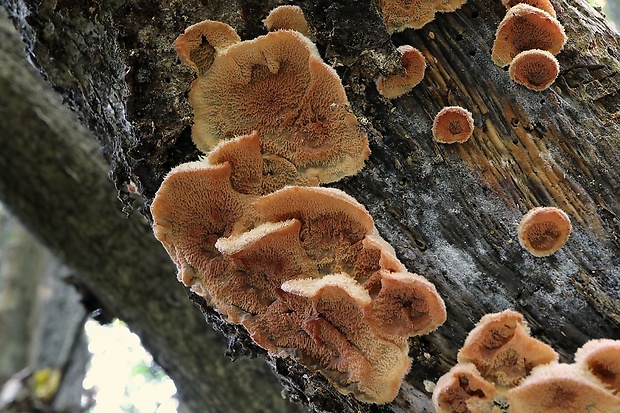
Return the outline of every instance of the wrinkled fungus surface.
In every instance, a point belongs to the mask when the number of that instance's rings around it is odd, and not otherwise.
[[[460,363],[439,379],[433,391],[432,400],[437,413],[493,413],[494,399],[496,390],[494,384],[486,381],[480,374],[473,363]]]
[[[419,29],[434,19],[436,12],[453,12],[462,6],[467,0],[378,0],[388,32],[402,31],[408,28]]]
[[[509,68],[509,74],[512,80],[532,90],[539,91],[545,90],[554,82],[558,75],[560,69],[558,61],[549,51],[534,49],[521,52],[515,56]]]
[[[519,386],[508,392],[508,399],[512,412],[569,413],[597,412],[614,413],[620,412],[620,398],[606,391],[591,380],[575,365],[561,364],[553,364],[536,368],[529,377]]]
[[[369,153],[368,140],[350,110],[343,86],[336,72],[322,61],[314,44],[301,33],[291,30],[277,30],[252,40],[233,42],[232,36],[211,45],[209,36],[200,34],[217,23],[218,32],[235,33],[232,28],[222,29],[223,23],[207,21],[194,26],[178,38],[175,43],[183,61],[198,70],[198,78],[193,82],[189,97],[195,115],[192,137],[197,147],[207,153],[222,140],[257,132],[260,138],[261,152],[264,156],[281,159],[292,164],[310,181],[331,182],[356,173],[363,165]],[[212,50],[208,66],[186,57],[199,54],[202,63],[204,50]]]
[[[535,207],[523,216],[518,227],[517,231],[520,244],[533,255],[539,257],[547,256],[552,254],[562,247],[568,239],[572,228],[568,215],[560,209],[555,207]]]
[[[615,395],[620,397],[620,340],[602,339],[591,340],[575,352],[575,363],[581,368],[590,373],[595,377],[609,390]]]
[[[521,314],[510,310],[499,313],[485,315],[470,333],[458,355],[458,362],[472,362],[484,378],[498,385],[505,386],[513,386],[519,383],[536,366],[557,360],[558,354],[549,346],[534,338],[530,337],[529,330]]]
[[[275,356],[291,357],[327,377],[339,391],[367,402],[385,403],[394,399],[410,366],[408,338],[431,332],[446,320],[446,309],[432,282],[409,272],[395,256],[393,248],[377,234],[372,217],[360,203],[340,190],[315,186],[356,172],[369,154],[367,138],[348,109],[345,92],[334,70],[322,62],[314,45],[302,34],[283,28],[253,40],[241,42],[230,27],[209,20],[192,27],[174,43],[183,61],[199,73],[189,97],[195,112],[194,143],[207,154],[201,161],[179,165],[166,176],[151,205],[154,232],[178,267],[178,279],[202,296],[230,322],[244,325],[255,342]],[[272,14],[269,25],[287,19]],[[284,8],[285,16],[297,9]]]
[[[292,5],[283,5],[273,9],[263,21],[263,22],[269,31],[282,30],[294,30],[308,37],[309,35],[309,27],[302,10],[300,7]]]
[[[553,17],[556,17],[556,13],[553,6],[549,0],[502,0],[502,2],[506,7],[508,9],[522,3],[527,4],[540,9],[548,13]]]
[[[152,208],[155,234],[164,244],[177,265],[180,278],[232,322],[243,324],[257,343],[275,355],[293,357],[311,368],[322,372],[341,391],[368,402],[384,403],[393,399],[410,364],[407,338],[432,331],[446,320],[445,307],[434,286],[422,277],[408,273],[374,232],[373,220],[365,209],[351,197],[338,190],[329,188],[290,186],[264,196],[242,194],[233,188],[231,177],[235,175],[230,161],[210,166],[205,162],[180,167],[170,173],[157,194]]]
[[[492,51],[492,60],[499,66],[508,66],[517,54],[524,51],[534,49],[546,50],[555,55],[561,51],[567,39],[562,25],[553,17],[549,13],[528,4],[520,3],[509,9],[504,18],[498,27]]]
[[[403,74],[397,74],[389,76],[385,76],[381,75],[376,82],[379,93],[386,98],[391,99],[398,97],[408,92],[414,87],[420,83],[424,77],[426,62],[425,58],[419,50],[408,45],[404,45],[397,48],[401,56],[401,62],[404,72]]]
[[[464,143],[470,138],[474,130],[474,122],[472,114],[468,110],[458,106],[448,106],[441,109],[434,119],[432,130],[433,137],[436,142],[449,144],[456,143]]]

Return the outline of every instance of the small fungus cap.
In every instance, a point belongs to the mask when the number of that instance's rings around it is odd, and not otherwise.
[[[298,32],[307,37],[309,36],[309,27],[303,12],[299,6],[289,5],[282,5],[284,6],[279,6],[273,9],[263,21],[266,27],[269,31],[282,30],[293,30]]]
[[[616,395],[620,397],[620,340],[602,339],[589,341],[576,351],[575,356],[575,364],[585,370],[589,372],[599,380],[600,380],[605,387]]]
[[[487,381],[482,377],[473,363],[458,363],[447,373],[440,378],[433,390],[432,401],[437,413],[493,413],[494,400],[496,389],[494,384]]]
[[[227,24],[217,21],[206,20],[188,27],[183,34],[178,37],[174,42],[174,46],[183,63],[193,68],[199,75],[207,71],[211,66],[215,57],[216,53],[221,52],[228,47],[240,41],[239,37],[235,30]]]
[[[381,288],[378,293],[373,299],[371,309],[367,314],[368,318],[376,328],[390,334],[406,337],[426,334],[436,329],[445,322],[447,315],[444,302],[438,294],[434,285],[426,279],[418,275],[409,273],[394,273],[383,271],[381,275]]]
[[[458,355],[458,362],[470,362],[476,365],[482,376],[486,379],[502,386],[513,386],[519,383],[536,366],[556,361],[559,355],[549,346],[529,336],[529,330],[521,314],[510,309],[499,313],[488,314],[483,316],[475,328],[471,331]]]
[[[401,63],[405,72],[404,74],[397,74],[389,76],[380,75],[376,82],[379,93],[386,98],[391,99],[398,97],[408,92],[422,81],[424,74],[426,65],[426,61],[422,53],[417,49],[409,45],[404,45],[397,48],[401,56]]]
[[[560,69],[559,64],[554,55],[545,50],[533,49],[521,52],[515,56],[509,68],[509,74],[513,81],[523,85],[532,90],[539,91],[545,90],[554,82],[558,75]]]
[[[468,110],[458,106],[446,106],[436,116],[433,123],[432,131],[435,142],[444,143],[462,143],[467,141],[473,133],[474,127],[474,122],[472,114]]]
[[[532,372],[520,385],[510,390],[507,395],[511,412],[566,413],[602,412],[609,413],[620,413],[620,399],[591,380],[575,365],[553,363],[537,367]]]
[[[451,12],[456,10],[466,2],[466,0],[378,0],[379,4],[381,8],[388,33],[392,33],[395,31],[402,31],[408,28],[419,29],[434,19],[436,12]]]
[[[567,241],[571,231],[572,226],[568,215],[560,209],[555,207],[537,207],[530,210],[521,220],[517,230],[520,245],[536,257],[544,257],[552,254],[562,247]]]
[[[553,6],[549,0],[502,0],[502,3],[506,6],[507,10],[519,4],[524,3],[540,9],[548,13],[553,17],[556,17],[556,13]]]
[[[521,3],[509,9],[497,30],[492,52],[492,60],[498,65],[503,67],[510,64],[515,56],[522,51],[533,49],[546,50],[555,55],[561,51],[567,39],[563,28],[559,21],[544,11],[528,4]]]

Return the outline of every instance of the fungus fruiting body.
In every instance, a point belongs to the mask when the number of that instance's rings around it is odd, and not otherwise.
[[[379,93],[386,98],[391,99],[398,97],[408,92],[422,81],[425,72],[426,60],[420,51],[408,45],[404,45],[397,48],[401,56],[401,63],[405,73],[388,76],[381,75],[376,82]]]
[[[513,386],[519,383],[536,366],[557,360],[558,355],[551,347],[529,336],[529,329],[525,323],[522,314],[510,310],[499,313],[485,315],[470,333],[458,355],[459,362],[472,362],[484,378],[502,386]]]
[[[471,136],[474,129],[474,122],[472,114],[468,110],[458,106],[448,106],[443,108],[436,116],[433,123],[432,132],[435,141],[442,143],[465,143]]]
[[[349,109],[344,89],[334,70],[323,63],[314,44],[299,31],[299,8],[283,7],[265,20],[272,33],[242,43],[230,26],[210,21],[194,25],[174,43],[183,61],[198,72],[189,97],[195,113],[193,140],[206,155],[201,161],[179,165],[166,176],[151,205],[154,232],[177,266],[179,280],[206,299],[228,322],[242,324],[257,344],[276,356],[291,357],[327,377],[336,388],[365,402],[384,403],[393,400],[410,365],[408,338],[433,331],[447,319],[445,305],[432,283],[418,275],[410,273],[396,257],[393,248],[378,235],[371,215],[354,198],[337,189],[310,186],[339,179],[360,169],[369,153],[368,141]]]
[[[451,12],[456,10],[464,4],[467,0],[378,0],[388,32],[402,31],[408,28],[419,29],[434,19],[436,12]]]
[[[273,9],[263,21],[263,22],[269,31],[280,30],[294,30],[308,37],[309,35],[309,27],[302,10],[299,6],[289,5],[283,5]]]
[[[187,65],[193,68],[199,75],[206,72],[212,65],[217,53],[220,53],[228,47],[240,41],[239,37],[233,28],[222,22],[208,20],[193,25],[186,29],[184,34],[178,37],[174,44],[176,50],[182,61]]]
[[[258,147],[255,134],[221,144],[202,161],[180,165],[169,173],[156,195],[151,210],[154,220],[154,231],[177,265],[180,280],[204,297],[230,322],[243,324],[257,344],[275,355],[293,357],[312,369],[320,371],[341,391],[368,402],[385,403],[394,398],[410,365],[407,337],[429,333],[446,320],[445,306],[432,284],[422,277],[409,273],[393,254],[393,250],[376,234],[372,218],[361,204],[344,192],[330,188],[289,186],[265,195],[260,195],[261,168],[255,157]]]
[[[540,9],[548,13],[553,17],[556,17],[556,13],[553,6],[549,0],[502,0],[502,2],[506,7],[508,9],[522,3],[528,4],[532,6]]]
[[[471,363],[459,363],[446,374],[439,379],[433,391],[432,401],[437,413],[493,413],[494,400],[496,389],[494,384],[484,379],[477,370],[475,365]]]
[[[620,398],[620,340],[602,339],[591,340],[583,345],[575,354],[575,364],[595,377],[611,392]]]
[[[541,91],[547,89],[555,80],[559,73],[559,64],[554,55],[545,50],[532,49],[521,52],[516,55],[510,65],[509,70],[510,77],[516,82],[523,85],[532,90]]]
[[[616,413],[620,412],[620,398],[602,388],[585,376],[581,370],[574,365],[562,364],[551,364],[536,368],[529,377],[524,380],[519,386],[509,391],[507,396],[510,407],[510,412],[519,413],[580,413],[585,412]]]
[[[499,66],[509,65],[517,54],[526,50],[535,49],[546,50],[555,55],[561,51],[566,41],[566,36],[562,25],[553,17],[549,13],[528,4],[520,3],[509,9],[504,18],[498,27],[492,51],[492,60]]]
[[[532,209],[522,217],[517,230],[519,241],[522,247],[535,256],[540,257],[551,255],[563,246],[567,241],[571,231],[572,226],[568,215],[560,209],[555,207],[537,207]]]
[[[190,92],[190,101],[195,115],[192,137],[198,148],[206,153],[216,146],[219,141],[256,131],[260,137],[261,151],[265,156],[279,157],[291,163],[310,180],[317,179],[321,182],[331,182],[355,173],[361,168],[369,152],[367,139],[350,110],[344,89],[336,72],[322,61],[314,44],[299,32],[288,30],[278,30],[255,39],[236,43],[216,52],[208,69],[200,70]],[[194,45],[183,34],[177,41],[178,44]]]

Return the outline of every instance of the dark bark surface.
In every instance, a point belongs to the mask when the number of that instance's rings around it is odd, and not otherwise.
[[[489,59],[495,31],[506,10],[499,0],[469,0],[458,12],[438,14],[436,20],[418,31],[408,30],[388,37],[374,1],[295,1],[305,10],[323,56],[340,74],[353,109],[370,136],[372,154],[360,174],[335,184],[367,206],[381,235],[392,244],[405,266],[433,281],[448,306],[448,321],[434,333],[412,340],[413,367],[397,400],[383,407],[364,405],[333,391],[319,375],[308,375],[304,369],[287,360],[271,361],[283,377],[291,396],[325,411],[397,411],[430,409],[422,380],[435,380],[451,367],[468,331],[483,314],[511,308],[524,313],[534,336],[555,347],[563,361],[571,361],[574,350],[590,338],[620,338],[620,233],[619,229],[620,151],[620,45],[618,36],[585,1],[554,1],[559,20],[564,24],[569,40],[559,57],[561,75],[551,88],[538,94],[513,83],[505,72]],[[243,40],[264,33],[261,21],[275,2],[156,2],[140,0],[92,5],[75,2],[4,2],[30,45],[31,58],[100,140],[127,211],[135,204],[125,187],[131,180],[148,205],[165,174],[174,166],[199,156],[190,138],[191,114],[186,94],[194,74],[180,64],[170,44],[188,25],[207,18],[225,21],[237,29]],[[531,206],[559,206],[571,216],[574,230],[566,247],[548,258],[534,258],[520,247],[515,233],[519,219]],[[410,94],[391,102],[381,98],[374,86],[374,77],[393,68],[395,46],[409,43],[423,52],[428,63],[425,79]],[[473,138],[464,145],[445,146],[433,143],[430,128],[435,114],[445,105],[460,105],[473,111],[476,128]],[[235,340],[234,354],[261,353],[239,327],[224,325],[213,312],[203,306],[209,320]]]
[[[80,275],[76,280],[81,291],[92,301],[88,311],[101,307],[108,317],[119,316],[140,336],[145,347],[151,351],[159,363],[177,383],[180,395],[194,411],[227,412],[290,411],[291,407],[280,395],[280,386],[262,360],[239,360],[233,373],[229,373],[230,362],[224,355],[226,349],[225,340],[210,329],[174,277],[174,267],[142,217],[136,214],[129,219],[123,215],[113,186],[107,176],[108,168],[91,133],[78,122],[75,116],[24,59],[21,50],[23,45],[7,19],[0,13],[0,172],[0,195],[3,203],[11,208],[24,224]]]

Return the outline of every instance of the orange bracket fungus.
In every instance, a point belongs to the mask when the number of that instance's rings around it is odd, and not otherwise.
[[[551,347],[531,337],[520,313],[509,310],[499,313],[485,315],[469,334],[463,347],[458,355],[458,363],[447,373],[439,379],[433,390],[433,403],[438,413],[497,413],[504,410],[513,413],[620,413],[620,341],[606,339],[592,340],[576,351],[574,364],[558,364],[558,355]]]
[[[462,143],[467,141],[473,133],[474,127],[474,122],[472,114],[468,110],[458,106],[448,106],[441,109],[434,119],[432,130],[433,137],[436,142],[449,144],[454,143]]]
[[[219,141],[256,131],[260,137],[261,153],[266,156],[282,158],[293,165],[310,180],[333,182],[345,176],[355,174],[363,165],[369,153],[367,137],[348,108],[348,101],[339,77],[333,69],[322,61],[314,44],[301,33],[291,30],[278,30],[252,40],[233,42],[233,28],[222,29],[223,23],[206,21],[193,26],[176,40],[175,44],[183,61],[198,71],[198,78],[193,82],[189,97],[194,113],[193,140],[197,147],[206,153],[216,146]],[[211,44],[207,35],[197,37],[197,33],[210,33],[211,27],[217,27],[217,33],[227,32],[226,40]],[[199,55],[202,62],[202,50],[213,49],[211,65],[207,65],[197,62],[194,56]]]
[[[378,2],[383,14],[383,18],[389,34],[395,31],[402,31],[408,28],[419,29],[434,19],[436,12],[451,12],[456,10],[464,4],[467,0],[378,0]]]
[[[551,255],[563,246],[566,242],[570,234],[572,227],[568,215],[560,209],[555,207],[535,207],[523,216],[517,230],[519,241],[522,247],[535,256],[540,257]]]
[[[597,340],[591,340],[583,345],[575,354],[575,364],[595,377],[610,391],[620,398],[620,340],[602,339]]]
[[[292,357],[314,370],[320,371],[341,391],[368,402],[385,403],[394,398],[410,365],[407,338],[432,331],[446,320],[445,307],[434,286],[422,277],[408,273],[392,253],[392,249],[375,232],[373,220],[365,209],[351,197],[336,189],[292,186],[261,196],[261,168],[256,135],[252,134],[222,143],[202,161],[185,164],[172,170],[157,193],[151,209],[154,220],[154,231],[177,265],[180,280],[202,296],[230,322],[243,324],[257,343],[274,355]]]
[[[474,364],[470,363],[460,363],[455,366],[445,375],[439,379],[433,391],[432,401],[437,413],[493,413],[494,400],[496,389],[494,384],[485,380],[479,373]]]
[[[549,13],[528,4],[520,3],[509,9],[504,18],[498,27],[492,51],[492,60],[501,67],[509,65],[517,54],[526,50],[537,49],[546,50],[555,55],[561,51],[566,41],[566,36],[562,25],[553,17]]]
[[[309,38],[309,27],[302,10],[299,6],[289,5],[283,5],[273,9],[263,21],[266,27],[269,31],[282,30],[293,30],[298,32]]]
[[[541,91],[547,89],[555,80],[559,73],[559,64],[554,55],[545,50],[532,49],[521,52],[515,56],[509,68],[509,76],[516,82],[523,85],[532,90]]]
[[[205,21],[188,27],[184,34],[178,37],[174,44],[174,46],[179,56],[184,63],[194,69],[199,75],[205,73],[212,65],[217,53],[221,52],[230,46],[240,41],[239,36],[233,28],[224,23],[216,21]]]
[[[389,76],[385,76],[381,75],[376,82],[379,93],[386,98],[391,99],[398,97],[408,92],[423,80],[426,64],[426,60],[420,51],[409,45],[404,45],[397,48],[401,56],[401,63],[404,70],[404,74],[397,74]]]
[[[507,396],[511,412],[562,413],[578,413],[585,412],[616,413],[620,412],[620,397],[616,396],[588,378],[576,365],[562,364],[551,364],[538,367],[517,387],[509,391]]]
[[[502,2],[506,7],[508,9],[522,3],[527,4],[540,9],[548,13],[553,17],[556,17],[556,13],[553,6],[549,0],[502,0]]]
[[[556,361],[558,357],[557,353],[549,346],[529,336],[529,330],[521,314],[511,310],[507,310],[502,312],[483,316],[477,326],[471,331],[458,355],[458,362],[463,363],[472,362],[484,378],[501,386],[513,386],[519,383],[536,366]]]
[[[445,304],[430,281],[407,271],[390,246],[377,234],[372,217],[360,203],[340,190],[313,186],[358,172],[369,153],[368,142],[349,109],[344,89],[333,69],[322,62],[314,45],[300,33],[290,30],[295,24],[281,22],[297,9],[285,8],[268,18],[268,25],[278,31],[242,43],[232,28],[217,22],[205,22],[192,26],[174,43],[183,61],[198,72],[189,97],[195,113],[194,142],[206,155],[202,160],[179,165],[166,176],[152,203],[153,230],[177,266],[179,280],[206,299],[228,322],[242,324],[257,344],[274,356],[291,357],[328,378],[338,390],[366,402],[385,403],[394,399],[410,366],[408,338],[432,332],[446,320]]]

